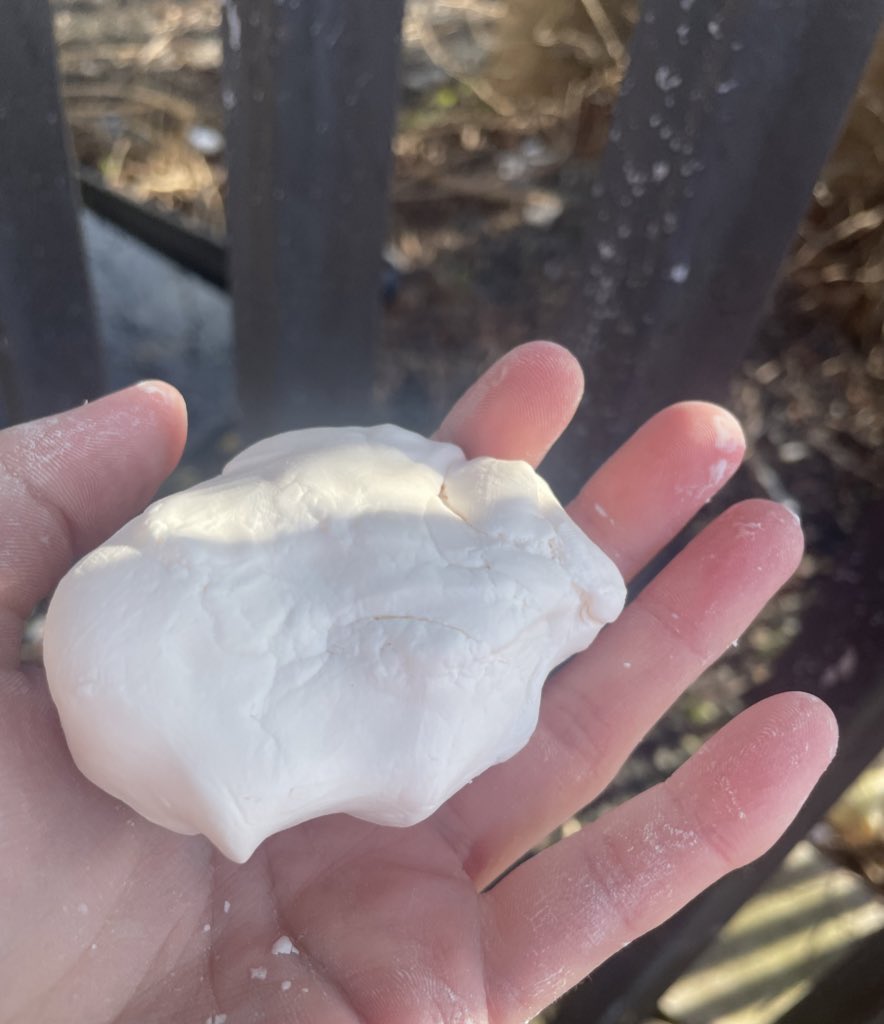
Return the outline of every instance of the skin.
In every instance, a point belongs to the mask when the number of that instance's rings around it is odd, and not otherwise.
[[[662,921],[723,874],[757,857],[783,832],[834,754],[837,729],[830,711],[810,695],[784,694],[755,706],[730,723],[667,781],[543,852],[487,888],[514,860],[603,790],[643,734],[695,677],[733,641],[795,569],[803,550],[800,528],[790,513],[773,503],[750,501],[727,510],[649,584],[587,652],[573,659],[547,683],[538,730],[524,751],[476,779],[429,820],[409,829],[387,829],[335,815],[270,838],[242,867],[226,862],[202,837],[181,837],[156,828],[84,780],[71,761],[40,669],[18,664],[22,622],[71,564],[139,511],[179,459],[187,428],[183,400],[167,385],[152,383],[115,394],[73,412],[0,433],[0,828],[0,1021],[78,1024],[224,1021],[299,1024],[514,1024],[532,1017],[623,945]],[[740,427],[724,409],[687,402],[656,415],[594,475],[569,511],[631,578],[735,471],[744,452]],[[547,342],[516,348],[485,374],[455,406],[437,433],[468,452],[539,462],[573,416],[583,390],[581,369],[566,351]],[[271,946],[284,934],[300,952],[273,956]]]

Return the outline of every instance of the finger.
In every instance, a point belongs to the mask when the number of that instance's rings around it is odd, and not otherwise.
[[[17,658],[20,625],[38,601],[47,595],[75,559],[109,536],[129,518],[141,510],[180,457],[186,433],[186,412],[182,397],[170,386],[150,381],[63,414],[8,429],[0,434],[0,520],[4,525],[0,551],[0,629],[5,646],[0,655],[5,664]]]
[[[502,1022],[525,1020],[552,1002],[621,947],[661,923],[721,876],[761,855],[783,833],[834,754],[838,732],[832,713],[813,696],[794,693],[777,696],[748,710],[719,733],[664,784],[646,792],[519,867],[483,898],[484,948],[491,1019]]]
[[[589,649],[569,662],[546,684],[538,726],[528,745],[509,761],[490,769],[458,794],[441,810],[437,821],[445,837],[457,849],[478,888],[486,886],[519,857],[604,790],[629,753],[678,696],[747,626],[798,565],[803,547],[801,531],[793,515],[778,504],[750,500],[729,509],[689,544],[597,639]]]
[[[538,465],[571,420],[583,394],[583,375],[578,361],[565,349],[555,343],[539,341],[517,347],[498,360],[458,401],[446,417],[435,436],[437,440],[450,442],[461,446],[469,458],[480,456],[521,460]]]
[[[627,581],[642,569],[692,518],[731,477],[739,466],[745,451],[745,441],[739,422],[722,407],[702,402],[684,402],[666,408],[647,422],[591,477],[567,511],[595,543],[613,559]]]

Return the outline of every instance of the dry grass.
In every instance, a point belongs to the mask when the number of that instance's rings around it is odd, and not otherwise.
[[[435,131],[461,132],[466,126],[494,135],[498,149],[528,135],[541,135],[564,160],[572,156],[596,156],[604,146],[611,109],[626,67],[628,40],[637,17],[638,0],[413,0],[405,26],[405,43],[421,47],[427,58],[480,103],[459,103],[430,121]],[[449,16],[452,10],[464,11],[459,25]],[[406,120],[403,134],[410,135],[410,122]],[[427,119],[422,118],[418,127],[426,131]]]
[[[434,3],[417,0],[410,5],[404,31],[405,41],[421,46],[431,61],[478,96],[494,113],[525,125],[545,124],[570,118],[588,95],[610,105],[626,67],[628,39],[637,17],[638,0],[438,0]],[[465,45],[461,26],[465,25],[474,45]],[[449,14],[456,11],[463,12],[459,25]]]
[[[394,145],[397,161],[393,192],[395,245],[411,267],[432,265],[441,251],[468,247],[478,234],[498,234],[524,223],[548,226],[562,211],[562,198],[546,185],[571,158],[595,158],[605,146],[614,99],[625,69],[628,40],[637,16],[637,0],[411,0],[404,28],[405,48],[423,50],[424,59],[443,71],[449,84],[442,92],[445,103],[436,105],[433,97],[405,110]],[[465,223],[464,210],[470,211],[471,223]]]
[[[76,150],[81,162],[100,171],[107,184],[136,200],[188,218],[204,229],[219,235],[225,230],[222,191],[225,174],[222,164],[198,151],[189,141],[189,132],[196,124],[222,128],[218,69],[221,61],[220,8],[216,0],[145,0],[135,5],[118,0],[54,0],[55,24],[64,99]]]
[[[514,110],[556,117],[572,117],[588,97],[607,105],[613,101],[626,68],[628,41],[638,13],[638,0],[506,0],[506,17],[500,21],[495,50],[488,69],[488,78],[498,92],[508,100]]]

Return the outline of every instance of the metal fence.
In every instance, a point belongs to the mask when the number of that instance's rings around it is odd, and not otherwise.
[[[591,369],[590,396],[575,425],[585,440],[585,464],[574,466],[575,481],[656,409],[682,397],[719,397],[750,343],[825,156],[831,148],[884,14],[884,0],[645,0],[610,138],[593,190],[593,215],[585,230],[585,259],[559,336]],[[225,93],[230,161],[227,252],[171,226],[177,256],[196,260],[217,282],[232,281],[240,397],[251,432],[320,415],[327,422],[370,414],[374,342],[380,328],[377,295],[398,91],[398,49],[403,0],[354,3],[349,0],[225,0]],[[59,96],[48,0],[4,0],[0,28],[0,395],[7,423],[52,412],[102,393],[104,373],[80,229],[78,188]],[[775,868],[786,852],[880,749],[884,725],[884,622],[881,615],[884,507],[874,504],[834,556],[852,567],[849,581],[833,580],[808,614],[802,638],[779,665],[774,689],[822,690],[816,666],[830,664],[850,645],[864,669],[823,694],[842,722],[842,753],[790,831],[766,858],[728,877],[666,925],[608,962],[562,1003],[560,1020],[622,1024],[651,1014],[658,996]],[[156,230],[156,220],[130,208],[127,221],[146,239]],[[818,1020],[797,1007],[788,1021]],[[858,988],[877,972],[866,970],[851,983]],[[92,204],[115,201],[96,191]]]

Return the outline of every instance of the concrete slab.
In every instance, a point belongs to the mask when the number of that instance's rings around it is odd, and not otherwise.
[[[177,386],[187,400],[190,417],[190,451],[202,449],[238,420],[235,388],[231,302],[227,295],[87,210],[83,223],[84,237],[95,294],[109,387],[113,390],[147,377],[161,378]]]

